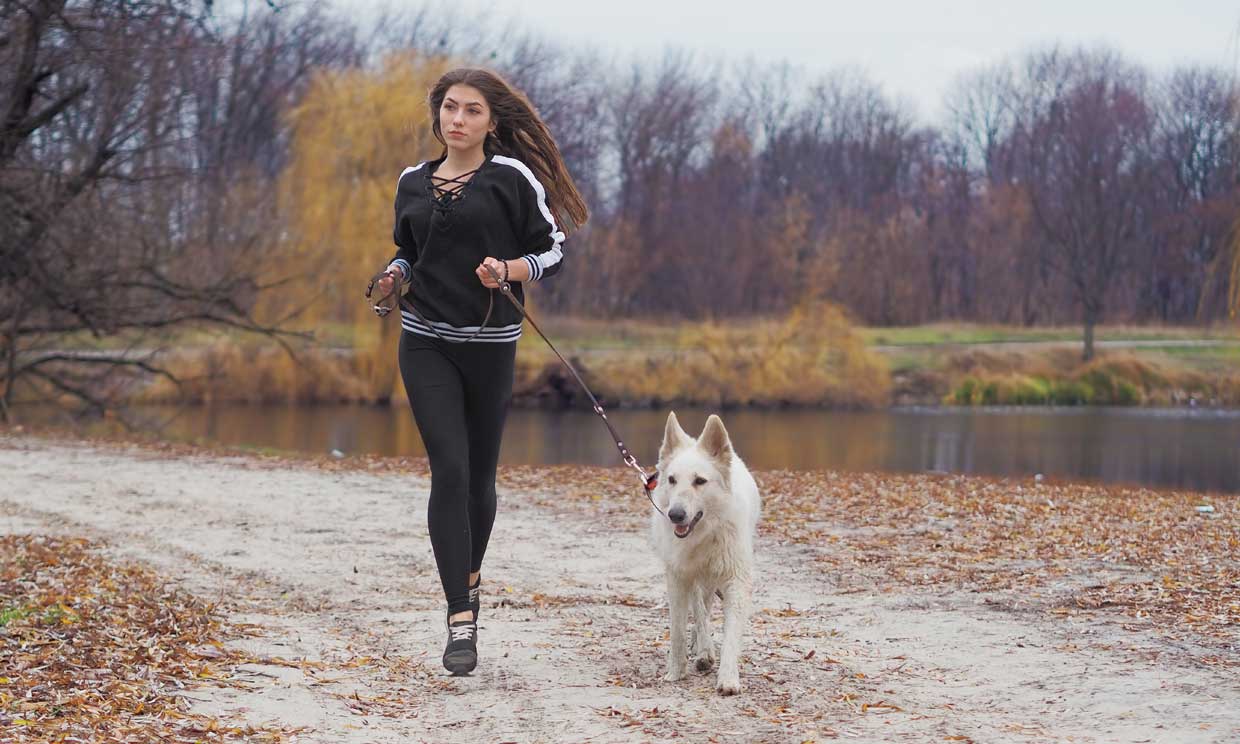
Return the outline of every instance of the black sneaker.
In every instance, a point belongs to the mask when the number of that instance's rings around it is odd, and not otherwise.
[[[449,639],[443,657],[443,666],[455,676],[465,675],[473,671],[477,664],[477,626],[474,620],[460,620],[455,622],[448,622]]]
[[[478,582],[468,588],[468,593],[469,603],[474,616],[474,622],[478,621],[480,606],[480,577]]]

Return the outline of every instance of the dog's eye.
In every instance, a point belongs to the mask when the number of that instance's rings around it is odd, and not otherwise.
[[[693,486],[699,486],[704,485],[707,481],[706,479],[700,476],[694,477]]]
[[[673,476],[668,476],[668,481],[670,485],[676,485],[676,478]]]

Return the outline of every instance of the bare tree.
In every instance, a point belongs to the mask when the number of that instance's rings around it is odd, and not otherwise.
[[[939,224],[948,231],[945,236],[935,229],[936,241],[956,242],[955,248],[936,248],[936,252],[947,252],[944,263],[955,276],[962,292],[959,317],[984,321],[997,321],[1029,325],[1055,321],[1063,283],[1051,270],[1047,241],[1031,229],[1029,197],[1016,158],[1018,151],[1017,126],[1025,112],[1023,100],[1033,94],[1034,86],[1026,81],[1024,91],[1013,61],[1001,61],[993,66],[963,74],[948,91],[945,103],[947,114],[942,146],[951,188],[943,187],[951,219]],[[932,263],[932,272],[938,271],[937,261]]]
[[[718,90],[710,71],[697,71],[690,57],[680,53],[670,53],[654,65],[634,65],[626,80],[617,84],[609,103],[611,150],[615,163],[609,171],[613,181],[603,186],[613,194],[614,219],[631,231],[635,242],[626,248],[641,253],[644,278],[629,300],[637,307],[658,308],[660,298],[675,295],[682,280],[670,268],[683,227],[678,215],[687,197],[685,187],[706,156],[711,132],[715,127]]]
[[[1036,223],[1050,245],[1050,264],[1070,283],[1084,314],[1084,359],[1094,356],[1094,328],[1103,319],[1108,295],[1121,272],[1130,267],[1135,244],[1141,237],[1143,195],[1151,184],[1150,150],[1153,116],[1147,104],[1145,75],[1113,52],[1103,51],[1065,55],[1054,51],[1029,58],[1027,85],[1017,132],[1023,171]]]
[[[592,268],[577,275],[577,281],[548,283],[535,289],[537,302],[557,308],[590,306],[599,296],[594,276],[596,245],[595,228],[607,218],[602,196],[603,180],[601,173],[609,137],[608,116],[603,102],[608,97],[607,76],[598,73],[608,67],[593,51],[572,52],[565,47],[527,33],[516,36],[494,60],[494,66],[528,96],[551,131],[578,188],[591,211],[591,218],[584,229],[572,235],[570,247],[576,265]]]
[[[474,63],[495,66],[496,51],[505,48],[517,29],[497,23],[491,12],[484,10],[467,13],[461,5],[443,0],[436,0],[415,6],[405,3],[392,3],[383,10],[372,26],[365,46],[372,54],[364,61],[368,64],[376,64],[387,51],[395,49],[412,49],[428,56],[468,60]]]
[[[923,303],[931,318],[972,318],[976,309],[979,290],[979,271],[976,245],[972,242],[969,227],[977,203],[973,193],[974,175],[969,168],[966,150],[956,142],[946,140],[930,131],[925,137],[925,147],[919,154],[916,170],[920,180],[908,202],[924,219],[925,234],[921,237],[925,248],[930,303]]]
[[[0,72],[0,367],[0,414],[5,414],[21,388],[36,396],[70,396],[101,410],[129,372],[165,374],[149,353],[152,336],[192,324],[215,324],[275,335],[276,329],[256,322],[251,312],[265,264],[259,237],[269,227],[247,219],[220,219],[227,210],[212,212],[199,179],[266,146],[266,132],[219,116],[218,102],[201,100],[202,80],[226,78],[238,95],[248,89],[238,74],[231,79],[219,65],[221,40],[211,33],[204,12],[157,0],[39,0],[4,6]],[[224,132],[232,125],[235,136],[215,140],[251,143],[230,157],[216,147],[203,148],[203,131]],[[233,114],[262,121],[262,99],[235,106]],[[264,58],[260,67],[269,73],[280,66]],[[233,207],[243,213],[238,191],[231,192]],[[122,348],[88,349],[104,342]]]
[[[976,170],[990,183],[1002,182],[1012,171],[1010,144],[1018,113],[1019,99],[1013,72],[1010,63],[1005,62],[965,74],[955,81],[947,94],[945,106],[948,113],[946,134],[961,151],[963,161]]]
[[[1154,315],[1163,321],[1201,321],[1220,312],[1225,305],[1227,242],[1240,188],[1240,97],[1234,83],[1216,69],[1194,67],[1178,69],[1161,83],[1157,93],[1157,115],[1153,146],[1156,182],[1148,193],[1150,247],[1147,269],[1139,273],[1141,279],[1140,303],[1151,306]]]

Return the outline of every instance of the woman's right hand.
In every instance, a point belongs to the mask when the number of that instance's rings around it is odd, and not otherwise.
[[[380,298],[385,297],[391,294],[393,290],[395,279],[390,271],[380,278],[377,283],[378,295]]]
[[[380,297],[385,297],[392,293],[397,279],[403,280],[403,273],[399,267],[395,266],[389,266],[386,270],[384,276],[381,277],[377,283]]]

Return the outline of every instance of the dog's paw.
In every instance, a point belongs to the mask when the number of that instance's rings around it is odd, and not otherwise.
[[[683,668],[679,669],[669,669],[662,679],[666,682],[674,682],[682,680],[686,677],[686,670]]]
[[[708,649],[698,653],[694,661],[695,667],[699,672],[707,672],[711,670],[715,662],[715,655],[712,649]]]
[[[735,695],[741,692],[741,685],[738,677],[727,677],[729,678],[720,677],[717,681],[716,690],[720,695],[727,696]]]

